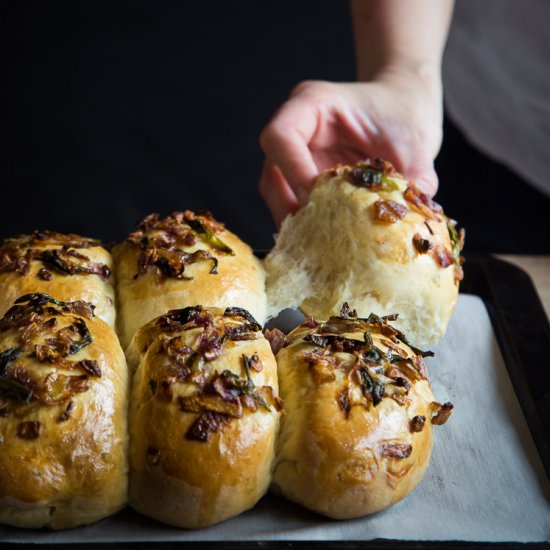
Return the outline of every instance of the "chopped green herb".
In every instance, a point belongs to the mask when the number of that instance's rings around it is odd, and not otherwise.
[[[446,223],[452,245],[454,259],[456,264],[460,264],[460,255],[462,244],[459,234],[454,226],[448,221]]]
[[[242,356],[247,380],[246,385],[243,389],[246,393],[254,391],[255,386],[251,377],[251,364],[252,358],[244,354]]]
[[[75,354],[85,347],[92,343],[91,335],[87,326],[85,322],[81,319],[77,319],[74,324],[78,333],[81,337],[81,340],[77,342],[73,342],[70,346],[69,351],[69,355]]]
[[[434,356],[434,352],[430,351],[431,350],[424,351],[414,346],[410,343],[402,332],[398,331],[397,330],[396,336],[399,340],[411,348],[412,351],[417,355],[419,355],[423,357],[423,358],[428,357],[432,357]]]
[[[360,372],[362,390],[365,397],[369,396],[372,400],[374,406],[379,404],[385,392],[384,384],[379,380],[370,376],[366,369],[362,368],[361,367]]]
[[[373,346],[373,340],[371,335],[369,331],[364,331],[363,335],[366,346],[370,348]]]
[[[409,346],[414,353],[423,357],[433,357],[434,353],[431,351],[424,351],[412,345],[407,339],[403,333],[394,327],[392,327],[395,331],[395,335],[400,341]],[[384,324],[384,319],[380,317],[373,313],[372,313],[364,320],[370,324],[379,322]],[[388,320],[391,320],[391,316],[388,316]]]
[[[369,350],[363,354],[364,359],[371,363],[377,363],[386,358],[386,354],[375,345],[371,345]]]
[[[383,166],[379,167],[370,165],[369,166],[359,164],[350,172],[348,177],[352,183],[364,187],[368,189],[372,188],[376,191],[380,190],[385,191],[403,191],[402,187],[391,177],[384,174],[384,170]]]
[[[61,307],[65,306],[66,302],[59,301],[44,293],[31,293],[24,295],[15,300],[14,304],[21,304],[27,302],[29,306],[40,306],[44,305],[48,303],[52,303]]]
[[[200,236],[211,246],[215,249],[228,254],[234,255],[233,250],[222,241],[214,232],[207,228],[201,220],[197,219],[191,219],[187,220],[188,224],[196,234]]]
[[[21,348],[9,348],[0,353],[0,377],[5,377],[7,373],[7,366],[19,356],[21,352]]]
[[[33,393],[30,389],[16,381],[6,378],[0,377],[0,396],[11,399],[21,402],[30,402],[33,397]]]
[[[380,184],[382,181],[382,170],[371,167],[363,166],[357,166],[352,170],[351,175],[355,182],[359,184],[364,184],[367,188],[373,184]]]
[[[396,181],[389,177],[384,175],[383,177],[382,175],[382,183],[384,184],[382,189],[386,191],[402,191],[401,187],[399,185]]]

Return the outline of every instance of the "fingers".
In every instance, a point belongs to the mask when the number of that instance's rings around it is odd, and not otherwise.
[[[434,159],[426,138],[419,132],[412,132],[413,135],[393,137],[390,141],[393,146],[393,153],[390,158],[404,177],[412,182],[423,192],[430,196],[434,196],[438,188],[438,177],[434,168]]]
[[[358,156],[382,157],[392,161],[404,177],[414,182],[423,192],[433,197],[438,187],[438,179],[433,166],[433,157],[440,144],[440,126],[438,117],[430,115],[423,102],[407,96],[410,102],[403,106],[401,89],[393,90],[386,84],[335,84],[320,82],[304,82],[295,88],[289,99],[274,116],[261,134],[260,143],[266,155],[266,162],[260,181],[260,191],[278,226],[287,214],[306,204],[311,189],[320,170],[340,162],[351,162]]]
[[[409,179],[422,191],[432,197],[436,194],[438,187],[438,177],[433,166],[433,163],[423,165],[419,164],[412,167],[404,174]]]
[[[266,160],[262,172],[260,179],[259,188],[260,194],[266,203],[270,211],[278,229],[283,220],[288,214],[296,211],[300,205],[298,199],[286,180],[281,171],[272,161]]]
[[[260,143],[271,166],[268,170],[267,180],[279,181],[276,189],[280,191],[284,188],[280,182],[281,177],[286,181],[299,205],[304,205],[307,201],[311,187],[318,173],[318,169],[314,161],[309,145],[316,132],[318,123],[318,114],[315,104],[297,95],[288,100],[275,115],[261,134]],[[273,165],[277,166],[280,173],[275,177],[273,170]],[[273,190],[268,190],[264,187],[263,192],[272,195]],[[285,188],[285,195],[289,190]]]

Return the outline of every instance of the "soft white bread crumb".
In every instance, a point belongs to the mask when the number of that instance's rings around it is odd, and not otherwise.
[[[395,325],[409,336],[412,342],[420,346],[432,345],[443,336],[458,296],[458,282],[462,274],[459,256],[462,240],[454,230],[454,225],[436,205],[401,178],[388,163],[367,162],[354,168],[343,166],[323,172],[316,183],[306,206],[284,220],[274,248],[264,261],[267,274],[268,316],[273,318],[284,308],[299,307],[305,314],[324,319],[337,313],[343,302],[351,303],[360,316],[367,316],[372,312],[381,315],[400,313]],[[353,182],[353,173],[361,167],[374,170],[378,167],[383,176],[382,183],[369,188]],[[402,206],[403,217],[392,222],[377,218],[376,201],[392,201]],[[430,249],[421,253],[412,241],[415,236],[429,242]],[[455,238],[453,243],[450,237],[452,231]]]

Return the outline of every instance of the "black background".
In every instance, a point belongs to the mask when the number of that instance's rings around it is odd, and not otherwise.
[[[275,227],[256,189],[263,159],[258,142],[260,131],[297,83],[307,78],[350,82],[356,76],[349,6],[342,0],[191,2],[162,0],[155,2],[54,2],[3,2],[1,9],[0,114],[0,238],[37,228],[79,233],[109,241],[122,238],[143,215],[155,211],[166,214],[174,210],[207,208],[256,249],[270,248]],[[469,148],[458,131],[448,125],[444,146],[437,163],[442,187],[438,197],[449,213],[468,229],[467,246],[470,250],[509,252],[550,252],[549,201],[527,187],[512,174]]]
[[[0,173],[4,214],[0,220],[0,236],[41,228],[74,231],[108,240],[121,238],[140,217],[154,210],[166,214],[177,209],[207,208],[255,248],[270,248],[275,229],[268,211],[256,190],[263,160],[258,141],[260,131],[298,82],[312,77],[339,81],[354,80],[355,66],[349,13],[347,2],[280,1],[196,2],[15,2],[10,4],[4,21],[9,38],[2,67],[0,130]]]

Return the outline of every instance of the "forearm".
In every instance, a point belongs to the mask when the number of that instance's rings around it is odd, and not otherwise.
[[[440,80],[440,66],[453,7],[453,0],[351,0],[356,45],[357,65],[357,76],[359,81],[371,81],[392,72],[401,72],[408,73],[438,87]]]

